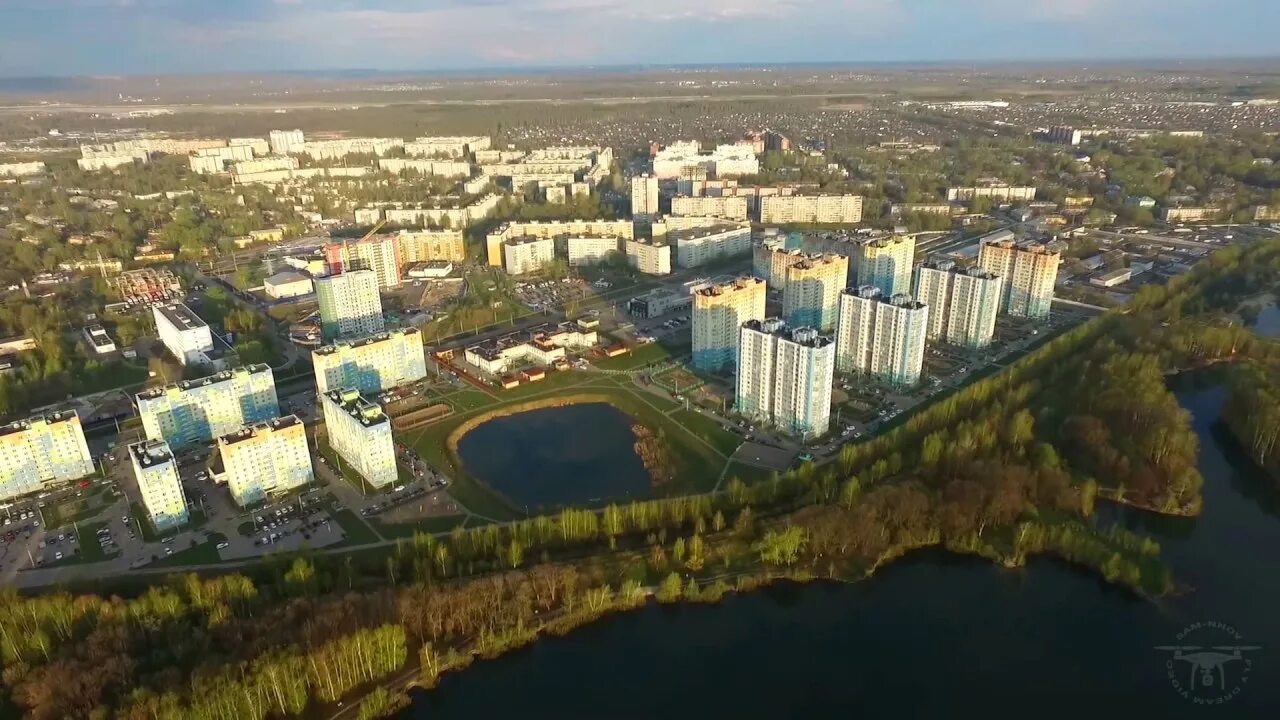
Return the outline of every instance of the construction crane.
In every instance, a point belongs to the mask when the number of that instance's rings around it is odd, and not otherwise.
[[[341,266],[344,273],[350,261],[350,258],[347,239],[343,238],[342,249]],[[364,236],[360,238],[357,242],[363,242],[369,239],[373,236],[385,225],[387,221],[383,219],[377,222]]]

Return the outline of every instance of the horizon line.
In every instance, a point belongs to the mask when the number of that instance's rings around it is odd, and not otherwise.
[[[411,68],[343,67],[287,68],[247,70],[208,70],[181,72],[116,72],[53,74],[7,74],[0,70],[0,80],[86,79],[95,80],[159,77],[179,77],[347,74],[379,74],[422,75],[511,73],[516,74],[558,72],[710,69],[833,68],[876,67],[894,66],[904,68],[954,68],[963,66],[994,67],[1020,66],[1039,67],[1068,64],[1084,67],[1102,68],[1140,63],[1201,63],[1280,62],[1280,53],[1270,55],[1172,56],[1118,56],[1098,58],[1066,57],[1029,59],[1023,58],[964,58],[929,60],[827,60],[771,62],[767,61],[741,61],[666,63],[614,63],[547,65],[487,65],[459,67]]]

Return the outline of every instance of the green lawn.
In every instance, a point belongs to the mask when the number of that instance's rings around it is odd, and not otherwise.
[[[696,411],[680,409],[671,414],[670,417],[710,444],[727,457],[733,454],[742,442],[742,438],[726,429],[716,420]]]
[[[384,523],[374,520],[370,523],[380,535],[387,539],[406,538],[412,537],[416,532],[429,533],[441,533],[448,532],[457,527],[467,525],[467,516],[449,516],[445,517],[426,518],[414,523]]]
[[[455,412],[460,413],[492,405],[498,402],[495,398],[478,390],[468,389],[455,392],[442,397],[441,400],[452,406]]]
[[[347,461],[341,459],[337,453],[329,446],[326,439],[317,438],[316,443],[318,452],[324,459],[331,469],[337,469],[344,480],[363,495],[368,495],[376,491]]]
[[[665,347],[658,343],[634,346],[628,354],[596,361],[594,365],[604,370],[634,370],[652,364],[662,362],[671,358],[671,352]]]
[[[371,527],[355,513],[347,508],[330,513],[332,519],[340,525],[344,533],[344,539],[339,546],[360,545],[374,543],[381,539]]]
[[[40,510],[46,527],[51,530],[70,526],[74,523],[82,522],[93,517],[102,511],[102,505],[95,502],[93,497],[86,493],[86,497],[74,498],[60,503],[50,504]]]
[[[726,472],[725,477],[726,482],[731,478],[736,477],[745,483],[750,484],[770,479],[774,476],[774,471],[768,469],[742,463],[737,461],[733,461]]]
[[[164,556],[148,565],[152,567],[161,567],[206,564],[214,564],[222,561],[215,545],[226,540],[226,536],[216,533],[211,533],[208,539],[181,550],[175,549],[172,555]]]

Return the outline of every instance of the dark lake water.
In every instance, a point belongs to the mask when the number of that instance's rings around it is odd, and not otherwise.
[[[1268,337],[1280,337],[1280,306],[1276,305],[1269,305],[1261,310],[1253,328],[1259,334]]]
[[[634,448],[636,440],[629,415],[607,404],[589,403],[533,410],[488,421],[464,435],[459,442],[458,454],[467,471],[505,496],[518,506],[527,506],[533,511],[571,504],[584,504],[649,497],[651,485],[650,477]]]
[[[1204,512],[1198,519],[1172,520],[1113,510],[1110,518],[1157,537],[1183,591],[1153,604],[1104,583],[1092,574],[1049,559],[1034,560],[1024,570],[1002,570],[988,563],[932,551],[915,554],[861,584],[784,586],[726,600],[718,606],[650,607],[604,621],[445,678],[436,690],[417,694],[405,718],[547,717],[566,718],[952,718],[968,716],[1046,718],[1275,718],[1280,707],[1280,520],[1276,493],[1214,426],[1224,397],[1220,388],[1179,391],[1201,439],[1200,468],[1206,478]],[[1224,663],[1225,681],[1235,698],[1220,706],[1202,706],[1177,694],[1170,676],[1187,687],[1191,665],[1156,647],[1195,644],[1256,647],[1242,652],[1252,663],[1245,675],[1242,660]],[[1178,639],[1183,629],[1195,622],[1226,622],[1241,635],[1233,640],[1222,630],[1200,629]]]

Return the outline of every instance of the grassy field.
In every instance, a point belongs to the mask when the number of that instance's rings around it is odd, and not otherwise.
[[[599,368],[605,370],[624,371],[633,370],[670,359],[672,355],[668,349],[659,343],[649,343],[651,344],[633,346],[629,353],[617,357],[602,359],[593,363]]]
[[[339,546],[361,545],[376,542],[381,539],[378,535],[368,524],[352,511],[347,508],[330,513],[333,520],[340,525],[344,533],[344,539]]]
[[[374,520],[370,523],[383,538],[389,539],[410,538],[417,532],[428,533],[442,533],[451,531],[456,527],[467,525],[468,516],[450,516],[442,517],[426,518],[414,523],[384,523]]]
[[[742,438],[724,428],[720,422],[699,412],[681,409],[671,413],[671,418],[714,447],[725,456],[731,456],[742,442]]]
[[[470,389],[455,392],[441,397],[442,401],[452,406],[456,412],[460,413],[492,405],[498,402],[495,398],[478,390]]]

